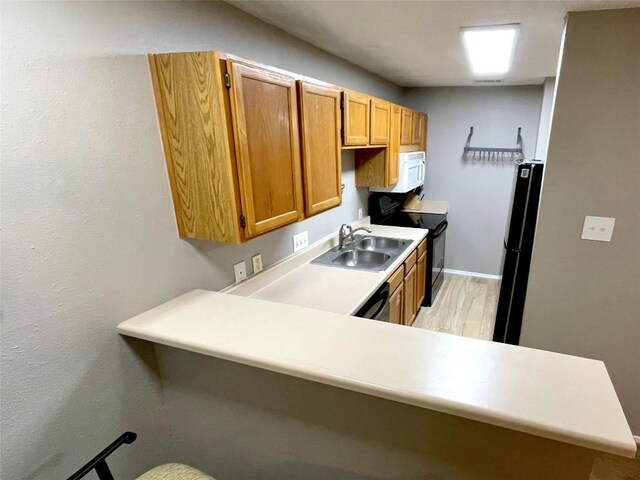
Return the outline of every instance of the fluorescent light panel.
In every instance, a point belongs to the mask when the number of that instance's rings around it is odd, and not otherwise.
[[[511,65],[520,24],[503,25],[482,27],[461,27],[463,40],[471,65],[473,75],[484,77],[494,75],[502,75],[508,72]]]

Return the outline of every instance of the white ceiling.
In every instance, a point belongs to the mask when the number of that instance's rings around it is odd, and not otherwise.
[[[546,77],[555,75],[566,11],[607,9],[640,6],[640,1],[602,0],[572,1],[526,1],[522,0],[500,1],[389,1],[263,0],[259,1],[229,0],[236,7],[322,49],[402,86],[474,85],[462,45],[459,27],[470,26],[521,23],[520,33],[511,71],[503,79],[505,84],[539,84]]]

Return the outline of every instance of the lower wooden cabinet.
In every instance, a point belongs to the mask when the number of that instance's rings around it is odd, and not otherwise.
[[[426,240],[423,240],[407,257],[402,265],[389,277],[388,281],[390,294],[389,299],[389,322],[399,324],[410,326],[415,319],[419,311],[425,296],[426,276]]]
[[[416,303],[417,275],[417,268],[415,264],[408,270],[404,280],[404,306],[403,325],[411,325],[415,317],[416,311],[415,307]]]
[[[391,294],[389,298],[389,322],[396,324],[404,324],[403,310],[404,312],[404,291],[403,282],[401,282]]]

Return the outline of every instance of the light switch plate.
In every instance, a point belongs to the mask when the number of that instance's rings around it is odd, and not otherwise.
[[[308,246],[308,234],[307,230],[297,234],[293,236],[293,249],[294,253]]]
[[[253,274],[254,272],[254,274],[258,273],[263,270],[263,268],[261,254],[257,254],[252,257]]]
[[[613,230],[615,222],[615,218],[590,216],[585,216],[585,218],[581,238],[587,240],[591,240],[605,242],[610,242],[612,237]]]
[[[237,283],[247,278],[246,263],[243,261],[234,265],[234,272],[235,282]]]

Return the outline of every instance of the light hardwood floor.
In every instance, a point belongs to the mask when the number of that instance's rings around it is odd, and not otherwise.
[[[443,284],[432,307],[422,307],[413,325],[415,327],[438,331],[462,336],[487,340],[492,339],[498,295],[499,284],[498,280],[489,279],[443,273],[444,277]]]

